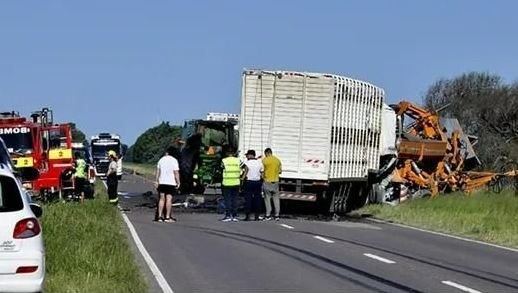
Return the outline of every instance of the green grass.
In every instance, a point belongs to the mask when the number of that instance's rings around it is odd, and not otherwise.
[[[123,165],[124,168],[131,171],[135,171],[137,174],[141,175],[150,176],[154,176],[156,171],[156,164],[144,164],[129,162],[124,162]]]
[[[481,191],[469,196],[462,194],[443,195],[435,198],[410,200],[394,207],[386,205],[368,205],[358,212],[370,214],[375,217],[409,225],[462,236],[507,246],[518,247],[518,197],[512,192],[503,192],[499,194],[490,193],[485,191]]]
[[[45,205],[42,219],[46,252],[46,273],[45,292],[147,292],[147,284],[136,262],[123,227],[122,219],[116,207],[108,203],[105,189],[101,182],[97,180],[96,189],[96,199],[88,200],[83,204],[73,203],[58,203]]]

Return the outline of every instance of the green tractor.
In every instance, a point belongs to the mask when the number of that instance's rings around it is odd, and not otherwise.
[[[179,160],[181,180],[181,192],[184,194],[203,194],[207,186],[213,185],[217,183],[221,183],[222,177],[221,162],[224,155],[223,150],[224,146],[230,146],[237,150],[238,137],[236,121],[220,121],[198,120],[186,121],[182,129],[181,140],[176,143],[178,152],[176,156]]]

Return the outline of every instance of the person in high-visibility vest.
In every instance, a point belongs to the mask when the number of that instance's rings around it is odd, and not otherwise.
[[[222,161],[223,174],[222,185],[222,190],[225,202],[225,216],[222,220],[223,222],[238,221],[237,214],[237,199],[241,183],[240,176],[241,178],[241,162],[235,155],[233,148],[227,147],[226,153],[226,157]]]
[[[86,182],[87,176],[86,172],[87,166],[86,161],[82,158],[80,153],[79,152],[75,152],[74,156],[75,160],[74,165],[74,172],[73,176],[74,180],[74,186],[75,194],[80,196],[80,202],[83,203],[84,201],[84,190]]]

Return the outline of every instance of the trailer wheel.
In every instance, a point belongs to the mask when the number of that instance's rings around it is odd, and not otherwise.
[[[329,212],[339,214],[344,214],[351,211],[357,204],[360,196],[355,197],[350,195],[356,194],[361,191],[361,187],[355,186],[358,184],[348,182],[345,182],[334,185],[332,188],[332,196]],[[356,200],[356,205],[354,204]]]

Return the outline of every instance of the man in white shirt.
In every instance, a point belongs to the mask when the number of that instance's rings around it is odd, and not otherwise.
[[[250,221],[250,213],[253,212],[255,217],[254,220],[259,220],[259,214],[261,210],[262,196],[261,198],[262,184],[262,174],[264,170],[262,161],[256,159],[256,154],[254,150],[248,150],[246,154],[247,160],[244,164],[244,170],[243,175],[245,198],[245,211],[246,215],[244,221]]]
[[[157,208],[158,222],[174,222],[177,220],[171,217],[172,207],[172,198],[177,188],[179,188],[180,184],[179,165],[177,160],[171,155],[175,150],[170,146],[163,157],[159,161],[157,165],[156,178],[156,184],[159,195],[159,200]],[[165,219],[163,216],[164,208],[165,206]]]

